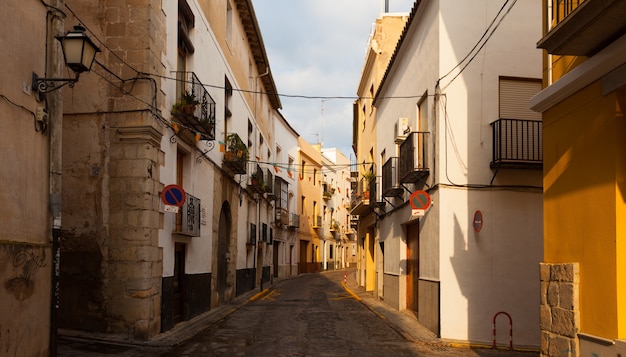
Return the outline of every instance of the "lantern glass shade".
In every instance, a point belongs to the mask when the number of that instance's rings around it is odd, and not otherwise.
[[[75,73],[81,73],[90,70],[95,58],[95,54],[101,51],[84,32],[84,28],[79,26],[75,26],[73,31],[68,32],[65,36],[56,37],[61,43],[66,65],[72,69]]]

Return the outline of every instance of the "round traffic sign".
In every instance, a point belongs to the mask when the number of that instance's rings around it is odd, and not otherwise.
[[[183,188],[178,185],[173,184],[166,186],[163,190],[161,194],[161,198],[164,204],[174,206],[181,207],[184,203],[186,198],[186,194]]]
[[[481,211],[479,210],[477,210],[474,215],[473,222],[474,231],[477,233],[481,231],[483,224],[483,216]]]
[[[413,209],[419,209],[423,210],[428,208],[429,207],[431,203],[431,199],[430,195],[426,192],[422,190],[418,190],[413,192],[410,196],[409,200],[410,204]]]

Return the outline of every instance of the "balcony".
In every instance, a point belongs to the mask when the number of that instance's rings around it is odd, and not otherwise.
[[[176,226],[174,234],[196,237],[200,237],[200,221],[201,217],[200,208],[201,200],[187,193],[185,201],[176,216]]]
[[[541,121],[511,119],[500,119],[491,123],[493,136],[493,159],[489,166],[493,168],[534,169],[542,169],[543,165],[542,125]]]
[[[223,165],[234,174],[246,174],[247,171],[246,166],[248,159],[248,149],[247,147],[236,133],[232,133],[227,135],[225,146],[225,151],[223,161]]]
[[[266,172],[264,180],[265,185],[264,190],[267,195],[266,197],[270,200],[276,200],[277,198],[278,191],[274,176],[274,175],[270,169],[266,169]]]
[[[289,225],[288,228],[292,230],[295,230],[299,228],[300,224],[300,217],[299,215],[295,213],[291,213],[289,221]]]
[[[330,231],[333,232],[339,232],[340,230],[340,225],[338,220],[332,220],[331,224],[330,225]]]
[[[287,226],[289,223],[289,214],[286,208],[278,208],[278,206],[275,210],[276,217],[275,221],[276,225],[281,226]]]
[[[318,215],[314,215],[313,218],[312,227],[315,229],[321,228],[322,226],[322,216]]]
[[[186,93],[174,104],[171,113],[174,121],[178,122],[190,133],[194,136],[199,132],[202,140],[215,140],[216,103],[193,72],[178,72],[178,76],[180,76],[183,81],[182,93]]]
[[[428,154],[429,132],[411,132],[401,144],[400,146],[399,169],[398,168],[399,183],[415,183],[424,180],[429,175],[428,158]]]
[[[626,30],[626,22],[622,19],[626,18],[626,1],[620,0],[552,0],[552,6],[553,26],[538,43],[536,47],[544,49],[550,54],[563,55],[591,56],[623,35]]]
[[[322,185],[323,197],[325,200],[329,200],[331,199],[334,192],[334,188],[332,188],[330,184],[326,183],[323,183]]]
[[[375,179],[375,176],[368,176],[367,177],[363,176],[357,182],[356,189],[352,191],[351,204],[351,215],[362,215],[370,211],[370,187],[371,181]]]
[[[401,195],[404,190],[399,181],[398,174],[398,168],[399,162],[397,157],[389,158],[382,168],[382,197],[397,197]]]
[[[265,185],[263,171],[259,165],[256,165],[256,169],[255,171],[251,173],[250,178],[248,184],[248,188],[254,192],[260,194],[264,194],[265,192]]]

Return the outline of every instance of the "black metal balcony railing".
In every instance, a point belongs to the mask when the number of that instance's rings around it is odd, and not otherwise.
[[[554,19],[557,24],[564,19],[585,0],[552,0],[552,7],[554,15]]]
[[[174,233],[190,236],[199,237],[200,235],[200,225],[201,215],[200,208],[201,200],[187,193],[184,204],[180,208],[176,218],[176,228]]]
[[[400,184],[398,176],[399,166],[399,160],[396,156],[391,158],[389,158],[382,168],[382,197],[397,197],[404,191]]]
[[[322,216],[318,215],[314,215],[316,216],[313,216],[313,220],[312,225],[313,228],[321,228],[322,226]]]
[[[265,192],[265,185],[263,172],[262,168],[258,165],[256,165],[256,170],[251,173],[249,182],[248,183],[248,188],[257,193],[262,194]]]
[[[285,226],[289,224],[289,214],[286,208],[278,208],[278,206],[275,210],[276,216],[276,221],[275,219],[276,224],[281,226],[285,225]]]
[[[264,179],[264,191],[267,195],[268,199],[274,199],[276,198],[275,183],[274,175],[270,169],[266,169],[266,171]]]
[[[368,176],[361,176],[357,182],[355,189],[352,192],[350,206],[351,214],[356,215],[360,215],[364,214],[370,210],[370,204],[371,200],[376,191],[376,177],[368,173]]]
[[[399,177],[399,183],[414,183],[423,179],[429,175],[428,156],[429,132],[411,132],[400,146],[399,169],[398,175]]]
[[[223,161],[225,167],[235,174],[245,174],[247,170],[246,166],[248,158],[248,149],[247,147],[236,133],[228,134],[225,145],[225,149]]]
[[[181,110],[172,110],[172,114],[176,121],[188,128],[193,134],[200,133],[202,140],[215,140],[216,104],[215,102],[198,78],[194,72],[178,72],[177,76],[183,79],[183,87],[181,93],[188,93],[194,97],[198,104],[194,105],[192,111],[188,112]]]
[[[543,165],[542,122],[540,121],[511,119],[500,119],[491,123],[493,135],[493,159],[490,165],[493,168],[518,168],[541,169]]]
[[[551,0],[550,4],[551,8],[552,19],[542,39],[538,40],[537,47],[544,49],[550,54],[557,55],[566,55],[591,57],[621,37],[624,33],[624,19],[626,15],[626,1],[622,0]]]
[[[300,217],[299,215],[295,213],[291,213],[290,215],[289,224],[289,228],[293,230],[298,229],[300,225]]]

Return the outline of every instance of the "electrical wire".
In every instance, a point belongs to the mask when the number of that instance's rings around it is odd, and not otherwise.
[[[484,41],[480,46],[458,72],[442,89],[443,90],[449,86],[467,67],[471,63],[484,47],[488,42],[497,29],[506,17],[510,12],[515,4],[516,4],[517,0],[506,0],[500,10],[494,18],[481,38],[467,55],[451,70],[446,74],[440,78],[437,82],[438,83],[443,79],[449,75],[465,61],[478,45],[485,37],[485,35],[491,28],[504,8],[509,2],[513,1],[507,10],[492,30]]]
[[[36,132],[40,132],[45,135],[45,134],[47,130],[47,123],[43,121],[41,129],[37,127],[37,117],[35,113],[29,109],[21,105],[14,102],[3,94],[0,94],[0,97],[10,104],[32,115],[34,121],[35,129]]]

